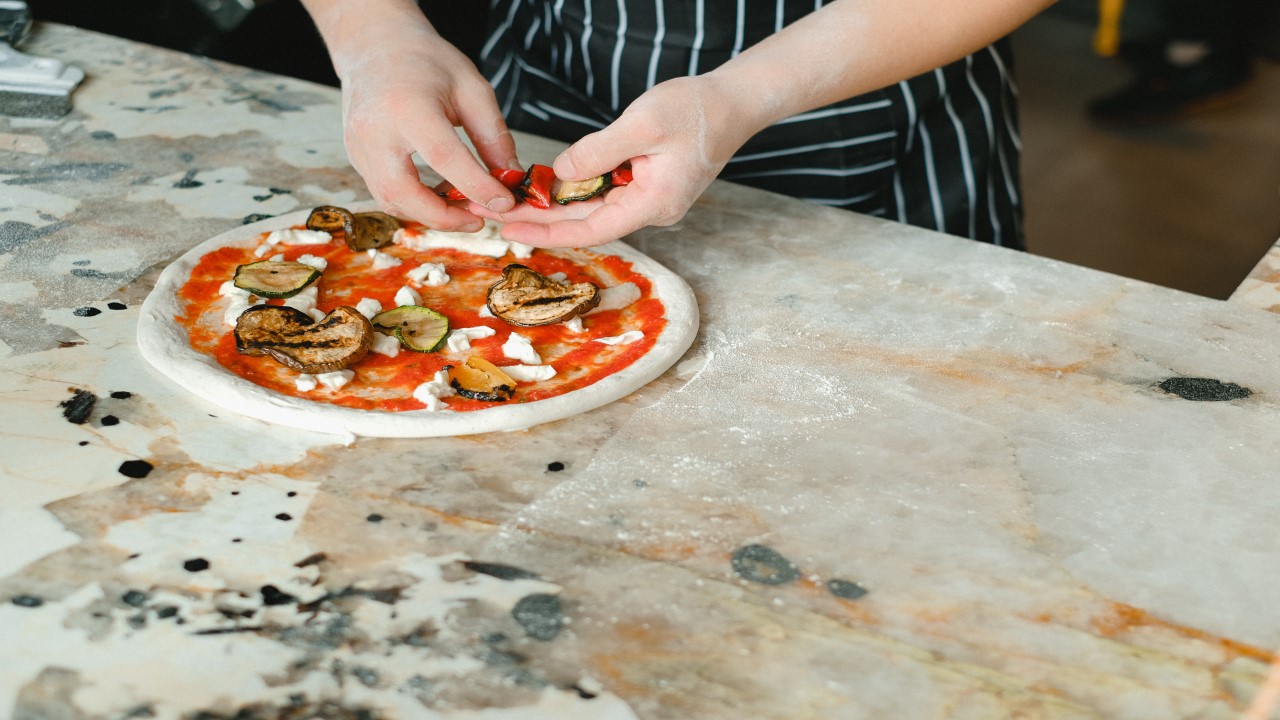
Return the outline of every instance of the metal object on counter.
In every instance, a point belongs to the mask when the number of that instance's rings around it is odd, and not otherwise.
[[[54,59],[32,57],[13,49],[24,40],[31,26],[31,17],[26,3],[16,0],[0,0],[0,115],[13,117],[56,118],[63,116],[71,110],[71,93],[84,77],[83,70]]]

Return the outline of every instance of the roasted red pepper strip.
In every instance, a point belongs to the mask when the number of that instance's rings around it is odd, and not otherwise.
[[[498,169],[494,169],[489,171],[491,175],[501,183],[509,190],[514,191],[520,186],[525,177],[525,172],[520,170]],[[460,190],[451,186],[443,191],[437,191],[437,194],[448,200],[465,200],[467,199]]]
[[[552,204],[552,187],[556,177],[553,169],[549,166],[532,164],[529,169],[518,191],[527,203],[539,208],[549,208]]]
[[[497,179],[509,190],[513,191],[519,187],[523,181],[526,173],[522,170],[508,169],[493,169],[489,173]]]
[[[614,187],[624,186],[631,183],[633,178],[632,169],[628,166],[621,166],[612,171],[610,178],[610,185]]]

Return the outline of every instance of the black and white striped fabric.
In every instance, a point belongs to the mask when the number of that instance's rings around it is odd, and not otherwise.
[[[952,64],[878,91],[785,119],[754,136],[726,166],[720,178],[830,205],[1014,248],[1023,248],[1019,169],[1020,144],[1011,58],[1007,39]],[[492,28],[479,58],[512,128],[571,142],[608,124],[635,98],[662,80],[709,71],[765,37],[824,4],[818,0],[493,0]]]

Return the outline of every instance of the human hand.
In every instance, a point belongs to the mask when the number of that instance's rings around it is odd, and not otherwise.
[[[364,179],[373,197],[390,214],[417,220],[435,229],[473,231],[481,229],[484,221],[464,208],[448,204],[421,181],[412,157],[414,153],[458,190],[492,211],[502,212],[515,205],[511,192],[488,173],[487,168],[518,168],[514,141],[499,110],[492,88],[466,56],[438,35],[426,22],[406,22],[403,16],[392,22],[369,22],[333,50],[335,65],[342,80],[344,138],[351,163]],[[453,128],[462,127],[485,165],[480,164]]]
[[[734,117],[734,104],[714,79],[705,76],[675,79],[659,84],[638,98],[613,124],[574,143],[557,158],[554,165],[558,178],[577,181],[606,173],[629,161],[634,175],[630,185],[611,189],[600,198],[544,209],[519,204],[509,212],[494,212],[472,204],[473,212],[504,222],[503,235],[505,239],[536,246],[588,246],[606,243],[646,226],[667,226],[678,222],[738,149],[757,130]]]

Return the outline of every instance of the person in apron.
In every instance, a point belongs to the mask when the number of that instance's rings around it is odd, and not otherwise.
[[[956,0],[807,0],[611,0],[493,0],[490,33],[480,53],[482,79],[456,49],[452,55],[409,0],[363,2],[360,14],[344,10],[338,0],[304,0],[328,44],[344,88],[346,139],[353,163],[384,206],[441,228],[474,229],[480,216],[504,220],[506,238],[538,245],[587,245],[610,241],[640,227],[675,223],[714,177],[1013,248],[1023,248],[1016,96],[1007,33],[1052,0],[1015,0],[974,5]],[[636,181],[596,201],[547,210],[517,206],[484,168],[514,167],[516,155],[508,127],[573,143],[554,163],[563,179],[583,179],[632,161]],[[448,207],[419,183],[409,158],[413,152],[475,202],[467,208]],[[480,157],[480,164],[452,134],[455,126],[465,128]],[[430,78],[415,78],[404,69],[420,65],[431,67]]]

